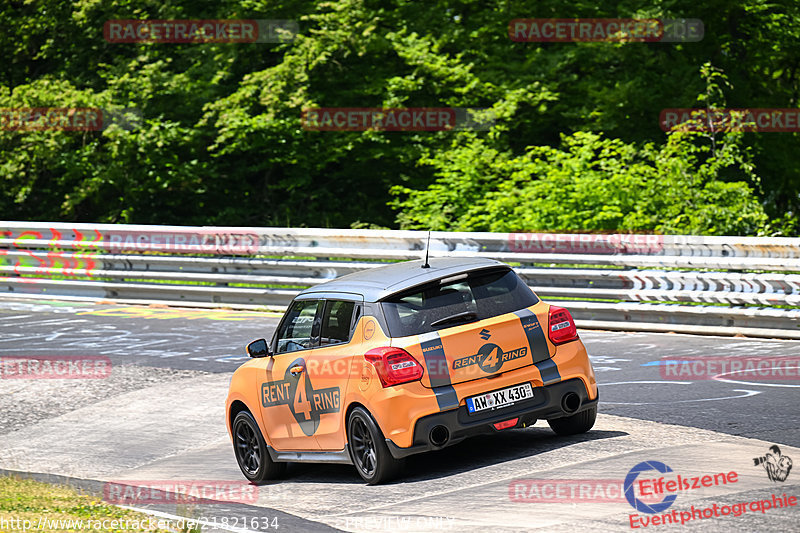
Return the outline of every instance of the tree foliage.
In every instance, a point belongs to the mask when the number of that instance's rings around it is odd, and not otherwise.
[[[800,208],[800,166],[795,162],[798,133],[752,133],[709,136],[662,132],[657,121],[661,109],[719,105],[722,97],[730,107],[798,107],[800,42],[800,5],[790,0],[713,0],[700,4],[688,0],[614,1],[386,0],[123,0],[119,1],[13,0],[0,4],[0,108],[59,106],[138,109],[142,119],[134,130],[112,127],[100,132],[0,132],[0,209],[6,219],[193,224],[416,227],[444,229],[601,230],[748,234],[792,231]],[[629,17],[698,18],[705,22],[705,37],[699,43],[516,43],[506,33],[511,18]],[[493,109],[497,124],[487,132],[317,132],[304,130],[299,119],[304,107],[477,107]],[[295,19],[301,32],[292,43],[116,44],[103,40],[103,24],[110,19]]]
[[[735,151],[727,149],[716,157],[703,157],[710,148],[694,146],[689,134],[675,132],[662,147],[649,143],[641,147],[588,132],[577,132],[562,138],[562,147],[532,146],[521,157],[488,149],[480,139],[425,161],[437,170],[438,179],[428,188],[419,191],[396,187],[393,192],[406,198],[395,203],[400,212],[400,222],[405,227],[443,230],[512,232],[538,230],[599,232],[608,231],[707,234],[754,234],[765,226],[768,218],[749,185],[743,181],[727,182],[718,179],[721,170],[737,164]]]

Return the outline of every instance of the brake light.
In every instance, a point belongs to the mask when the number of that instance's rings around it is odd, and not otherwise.
[[[551,305],[549,312],[549,325],[548,332],[551,342],[556,345],[565,343],[574,340],[578,338],[577,330],[573,319],[571,315],[566,309]]]
[[[417,362],[415,358],[403,349],[394,347],[382,347],[369,350],[365,355],[365,359],[373,365],[384,388],[404,383],[416,381],[421,379],[423,374],[423,367]]]

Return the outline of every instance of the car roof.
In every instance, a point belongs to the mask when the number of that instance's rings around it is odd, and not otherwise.
[[[486,258],[445,258],[431,258],[429,262],[430,268],[422,268],[423,260],[400,262],[352,273],[306,289],[300,293],[299,297],[312,297],[317,293],[345,293],[362,296],[366,302],[376,302],[395,294],[431,281],[466,272],[493,267],[511,267],[499,261]],[[324,294],[327,299],[331,294]]]

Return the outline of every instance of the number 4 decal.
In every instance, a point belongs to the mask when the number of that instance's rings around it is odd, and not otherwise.
[[[311,420],[311,403],[306,394],[305,379],[305,375],[301,375],[297,385],[293,406],[294,410],[296,414],[302,414],[305,420]]]
[[[270,382],[263,383],[261,387],[262,406],[266,408],[282,405],[291,412],[294,419],[307,436],[312,436],[318,429],[322,415],[340,412],[342,399],[340,387],[332,387],[315,389],[311,378],[304,371],[299,374],[291,371],[298,365],[305,367],[304,359],[298,358],[286,367],[284,379]]]

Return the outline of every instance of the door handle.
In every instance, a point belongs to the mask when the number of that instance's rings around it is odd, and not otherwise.
[[[295,376],[303,372],[304,372],[304,367],[300,365],[296,365],[290,369],[290,373]]]

